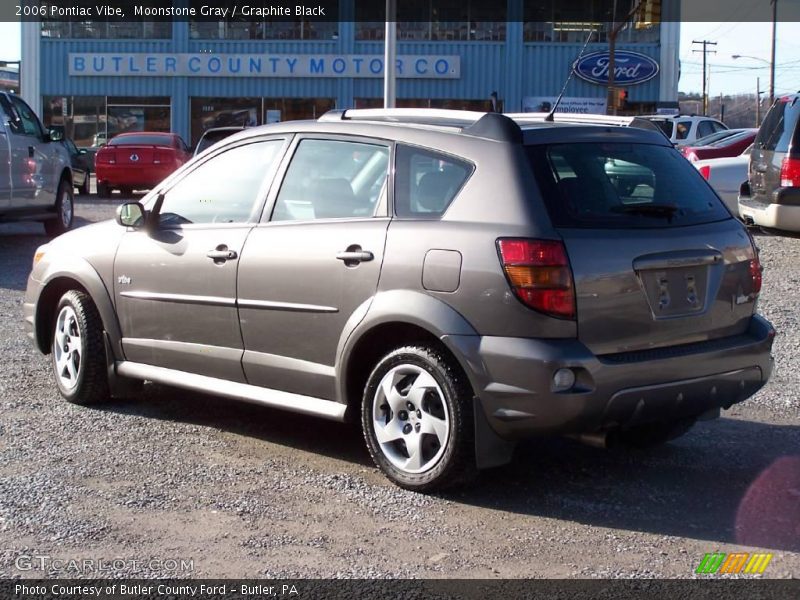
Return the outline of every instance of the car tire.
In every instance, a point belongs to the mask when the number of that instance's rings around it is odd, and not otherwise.
[[[455,361],[430,345],[418,345],[396,349],[382,358],[369,376],[362,399],[362,428],[368,450],[377,467],[392,481],[400,487],[418,492],[440,490],[470,481],[476,474],[474,446],[473,394],[469,384]]]
[[[90,174],[87,170],[84,182],[79,189],[79,193],[83,195],[90,195]]]
[[[96,306],[89,296],[82,291],[72,290],[62,296],[56,308],[53,327],[52,346],[52,361],[56,382],[61,395],[69,402],[80,405],[89,405],[99,403],[110,399],[102,320]]]
[[[98,198],[109,198],[111,194],[111,191],[107,184],[98,182],[96,185],[96,190]]]
[[[132,194],[133,192],[132,188],[128,187],[123,187],[119,189],[120,193],[123,197],[129,198]]]
[[[55,205],[56,216],[55,218],[44,221],[45,230],[47,235],[51,237],[55,237],[64,233],[70,229],[72,225],[74,216],[74,204],[73,187],[67,180],[61,180],[59,185],[57,197]]]
[[[646,449],[656,447],[667,443],[687,433],[696,423],[695,417],[662,423],[655,423],[643,425],[619,431],[616,440],[624,446],[637,449]]]

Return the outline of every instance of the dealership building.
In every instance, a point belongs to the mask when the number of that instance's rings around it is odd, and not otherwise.
[[[88,145],[123,131],[175,131],[192,145],[208,127],[241,124],[251,125],[300,118],[314,118],[333,108],[383,106],[383,24],[375,0],[341,0],[331,3],[339,20],[273,20],[252,15],[214,22],[188,18],[157,22],[134,16],[123,21],[26,22],[22,24],[21,93],[50,126],[60,126],[80,145]],[[487,109],[494,107],[510,112],[548,108],[561,90],[591,30],[595,32],[565,92],[564,110],[605,112],[609,15],[599,8],[570,13],[563,0],[546,0],[534,3],[523,0],[500,0],[489,12],[479,0],[440,0],[417,1],[432,17],[427,21],[397,22],[397,106]],[[648,0],[644,9],[621,30],[617,39],[617,79],[627,94],[624,113],[646,113],[677,106],[679,34],[678,0]],[[185,0],[174,5],[200,8],[201,3]]]

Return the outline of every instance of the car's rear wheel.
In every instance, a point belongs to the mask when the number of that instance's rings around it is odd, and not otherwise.
[[[367,382],[362,401],[362,427],[368,449],[375,463],[391,481],[404,488],[417,491],[429,491],[446,488],[470,479],[475,475],[472,393],[470,386],[454,361],[431,346],[421,345],[397,349],[385,356],[374,369]]]
[[[54,237],[63,234],[71,228],[74,215],[74,204],[73,189],[70,183],[62,179],[59,185],[55,207],[56,214],[55,218],[44,221],[45,230],[48,236]]]
[[[96,187],[97,196],[100,198],[109,198],[111,194],[111,190],[106,183],[97,182]]]
[[[692,428],[696,421],[693,417],[668,422],[647,424],[619,431],[617,435],[617,440],[625,446],[640,449],[646,449],[662,445],[679,437],[685,434]]]
[[[96,404],[109,398],[109,387],[102,332],[103,328],[101,318],[95,305],[88,295],[80,291],[73,290],[64,294],[58,303],[54,323],[52,346],[52,361],[57,385],[61,394],[69,402],[82,405]]]
[[[128,187],[121,187],[120,190],[120,194],[125,197],[129,197],[131,196],[133,191],[132,188]]]

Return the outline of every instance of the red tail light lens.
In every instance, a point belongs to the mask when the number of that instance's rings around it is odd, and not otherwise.
[[[760,262],[759,252],[754,240],[748,231],[748,236],[750,237],[751,247],[752,250],[750,256],[752,257],[749,261],[748,265],[749,273],[751,280],[751,292],[754,298],[758,296],[762,288],[763,276],[763,268]]]
[[[700,173],[706,180],[710,179],[711,166],[709,165],[706,165],[702,166],[698,169]]]
[[[524,239],[501,239],[497,242],[502,265],[510,285],[516,296],[527,306],[545,314],[559,318],[576,319],[576,305],[573,278],[564,244],[560,241]]]
[[[107,164],[113,164],[116,162],[115,158],[115,153],[107,151],[102,151],[97,153],[95,160],[96,163]]]
[[[800,158],[795,158],[785,157],[782,162],[781,171],[781,187],[800,187]]]

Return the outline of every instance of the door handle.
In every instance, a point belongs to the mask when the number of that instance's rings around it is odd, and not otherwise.
[[[238,255],[235,251],[227,249],[227,246],[221,245],[214,250],[210,251],[205,255],[210,258],[216,262],[223,262],[236,259]]]
[[[352,264],[358,264],[362,262],[368,262],[373,260],[374,256],[372,252],[360,250],[350,250],[337,253],[336,258],[338,260],[344,261],[346,265],[350,266]]]
[[[34,156],[35,151],[33,146],[28,146],[28,154],[29,158],[33,158]]]

